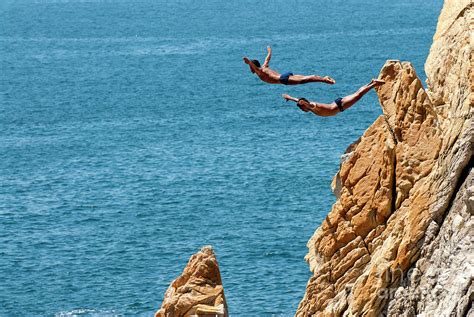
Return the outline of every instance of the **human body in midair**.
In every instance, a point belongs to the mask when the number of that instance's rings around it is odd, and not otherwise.
[[[347,109],[352,106],[374,87],[382,85],[386,82],[376,79],[372,79],[371,82],[361,87],[359,90],[352,94],[342,98],[338,98],[331,103],[327,104],[311,101],[304,98],[296,98],[291,96],[287,94],[283,94],[282,97],[287,101],[291,101],[296,102],[298,107],[305,112],[311,112],[319,116],[333,116]]]
[[[256,74],[261,80],[267,83],[274,84],[294,85],[303,84],[314,82],[320,82],[330,84],[334,84],[335,80],[328,76],[323,77],[316,75],[296,75],[291,72],[286,72],[281,74],[274,70],[269,67],[269,63],[271,59],[272,51],[271,47],[269,45],[267,48],[268,53],[262,66],[258,60],[251,60],[246,57],[243,58],[244,62],[249,65],[251,72]]]

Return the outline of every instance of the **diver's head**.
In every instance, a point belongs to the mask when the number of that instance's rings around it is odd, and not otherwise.
[[[251,60],[251,63],[256,66],[256,67],[261,68],[261,65],[259,61],[257,60]],[[252,73],[255,73],[255,71],[250,67]]]

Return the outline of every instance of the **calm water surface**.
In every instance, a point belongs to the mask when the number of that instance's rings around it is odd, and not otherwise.
[[[304,259],[307,241],[335,201],[329,184],[338,167],[340,154],[382,113],[373,91],[351,110],[332,118],[321,118],[302,113],[279,97],[286,92],[325,102],[350,93],[376,76],[386,59],[410,60],[424,79],[423,69],[442,1],[403,0],[395,1],[341,0],[207,1],[56,0],[0,1],[0,316],[151,315],[159,306],[168,284],[180,273],[191,255],[204,245],[212,243],[218,256],[230,311],[232,316],[291,315],[302,297],[310,274]],[[241,59],[245,55],[263,60],[266,44],[274,47],[273,65],[277,70],[332,75],[338,85],[310,84],[298,87],[264,85],[251,75]]]

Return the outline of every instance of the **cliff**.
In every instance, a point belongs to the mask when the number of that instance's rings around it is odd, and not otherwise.
[[[376,90],[384,113],[365,132],[361,138],[349,146],[332,185],[337,200],[321,225],[308,242],[307,261],[313,274],[307,284],[306,292],[297,309],[296,316],[414,316],[474,316],[474,248],[474,188],[473,153],[474,149],[473,106],[474,74],[470,72],[473,59],[470,38],[474,28],[472,0],[445,0],[425,69],[428,88],[425,90],[412,65],[407,62],[387,61],[378,76],[387,82]],[[156,316],[228,315],[219,270],[212,249],[206,248],[191,258],[182,276],[172,283]]]
[[[387,83],[376,90],[384,113],[367,130],[358,142],[350,146],[332,185],[338,199],[325,219],[308,243],[309,252],[306,257],[313,275],[308,282],[306,292],[297,310],[296,316],[322,315],[327,316],[376,316],[383,313],[393,316],[423,314],[435,316],[474,314],[472,306],[474,269],[473,236],[473,164],[472,87],[470,33],[473,27],[472,17],[473,5],[470,0],[446,0],[438,24],[431,50],[425,66],[428,87],[425,91],[412,65],[406,62],[388,61],[381,70],[379,77]]]
[[[165,294],[161,308],[156,312],[155,317],[201,316],[224,317],[228,316],[226,303],[219,267],[213,250],[209,245],[202,248],[199,252],[193,255],[190,259],[182,274],[175,280],[171,284]]]

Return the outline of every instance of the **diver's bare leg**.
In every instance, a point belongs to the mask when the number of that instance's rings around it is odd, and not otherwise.
[[[344,110],[350,107],[356,103],[358,101],[367,93],[373,88],[377,86],[383,85],[385,82],[381,80],[373,79],[370,83],[363,86],[356,92],[343,98],[342,101],[342,105],[344,109]]]
[[[302,75],[291,75],[288,80],[288,85],[293,85],[304,84],[314,82],[321,82],[330,84],[334,84],[335,80],[328,76],[323,77],[315,75],[306,76]]]

